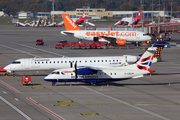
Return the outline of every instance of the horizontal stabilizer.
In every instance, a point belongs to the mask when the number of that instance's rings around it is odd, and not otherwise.
[[[144,76],[142,75],[137,76],[131,77],[134,78],[140,78]]]

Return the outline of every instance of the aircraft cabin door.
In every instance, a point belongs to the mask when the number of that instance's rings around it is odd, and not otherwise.
[[[24,67],[25,69],[29,69],[30,67],[30,60],[28,59],[24,59]]]
[[[62,71],[61,74],[63,78],[63,79],[65,82],[69,80],[68,79],[72,78],[71,77],[71,73],[68,72],[70,71]]]
[[[83,39],[83,33],[84,32],[80,31],[80,39]]]
[[[138,38],[140,38],[140,33],[138,31],[136,34],[137,39]]]

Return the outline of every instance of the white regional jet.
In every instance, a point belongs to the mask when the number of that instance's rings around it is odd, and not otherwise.
[[[0,68],[0,72],[15,73],[13,72],[22,71],[34,71],[49,70],[53,70],[65,68],[69,68],[74,67],[76,61],[79,67],[80,66],[85,66],[90,67],[88,66],[101,68],[108,67],[115,67],[126,66],[133,63],[137,62],[140,57],[138,56],[128,55],[124,55],[122,56],[111,56],[93,57],[67,57],[49,58],[24,58],[18,59],[14,61],[10,64],[4,67],[5,68]],[[156,63],[158,60],[159,56],[161,56],[161,53],[163,49],[164,45],[171,45],[165,42],[157,42],[154,44],[159,44],[160,47],[156,51],[153,61],[153,63]]]
[[[58,82],[83,82],[93,84],[99,83],[107,81],[117,81],[134,78],[138,78],[143,77],[144,74],[155,72],[155,71],[150,70],[150,67],[153,60],[155,51],[156,51],[157,47],[161,47],[156,44],[155,43],[153,47],[149,47],[147,50],[136,63],[131,65],[119,67],[111,67],[101,68],[97,66],[96,67],[88,66],[90,67],[85,66],[81,66],[81,65],[78,61],[75,63],[75,67],[66,69],[59,69],[54,71],[43,79],[46,81],[52,82],[52,85],[56,84]]]
[[[55,58],[24,58],[16,60],[10,64],[3,68],[5,69],[2,70],[6,70],[9,73],[19,71],[31,71],[50,70],[54,70],[62,68],[69,68],[74,66],[75,62],[76,62],[81,66],[94,66],[99,67],[101,68],[105,66],[108,67],[117,67],[126,65],[134,63],[140,58],[139,56],[125,55],[121,56],[113,56],[95,57],[61,57]]]
[[[81,40],[83,39],[87,40],[96,41],[109,42],[114,43],[118,45],[125,45],[127,41],[130,42],[138,42],[147,41],[151,39],[151,37],[145,33],[140,31],[117,31],[111,30],[113,31],[109,31],[103,30],[105,31],[95,30],[84,30],[80,29],[68,15],[69,14],[63,14],[64,23],[66,31],[61,31],[61,34],[66,35],[68,35],[77,38]]]

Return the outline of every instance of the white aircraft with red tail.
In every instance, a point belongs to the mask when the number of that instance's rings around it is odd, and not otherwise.
[[[84,9],[82,16],[79,18],[70,18],[74,21],[73,22],[79,26],[84,26],[82,24],[84,23],[90,26],[94,27],[96,25],[90,22],[86,21],[85,20],[85,11]],[[63,21],[58,24],[59,25],[63,25],[64,23],[64,21]]]
[[[126,25],[130,26],[135,25],[141,20],[141,9],[140,9],[137,17],[128,17],[124,18],[121,20],[115,23],[114,26],[121,25]]]

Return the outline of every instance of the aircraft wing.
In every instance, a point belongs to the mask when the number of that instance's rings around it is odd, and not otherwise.
[[[101,71],[101,68],[96,67],[84,66],[80,66],[82,67],[78,67],[76,71],[78,75],[85,75],[94,74],[98,72],[99,71]]]

